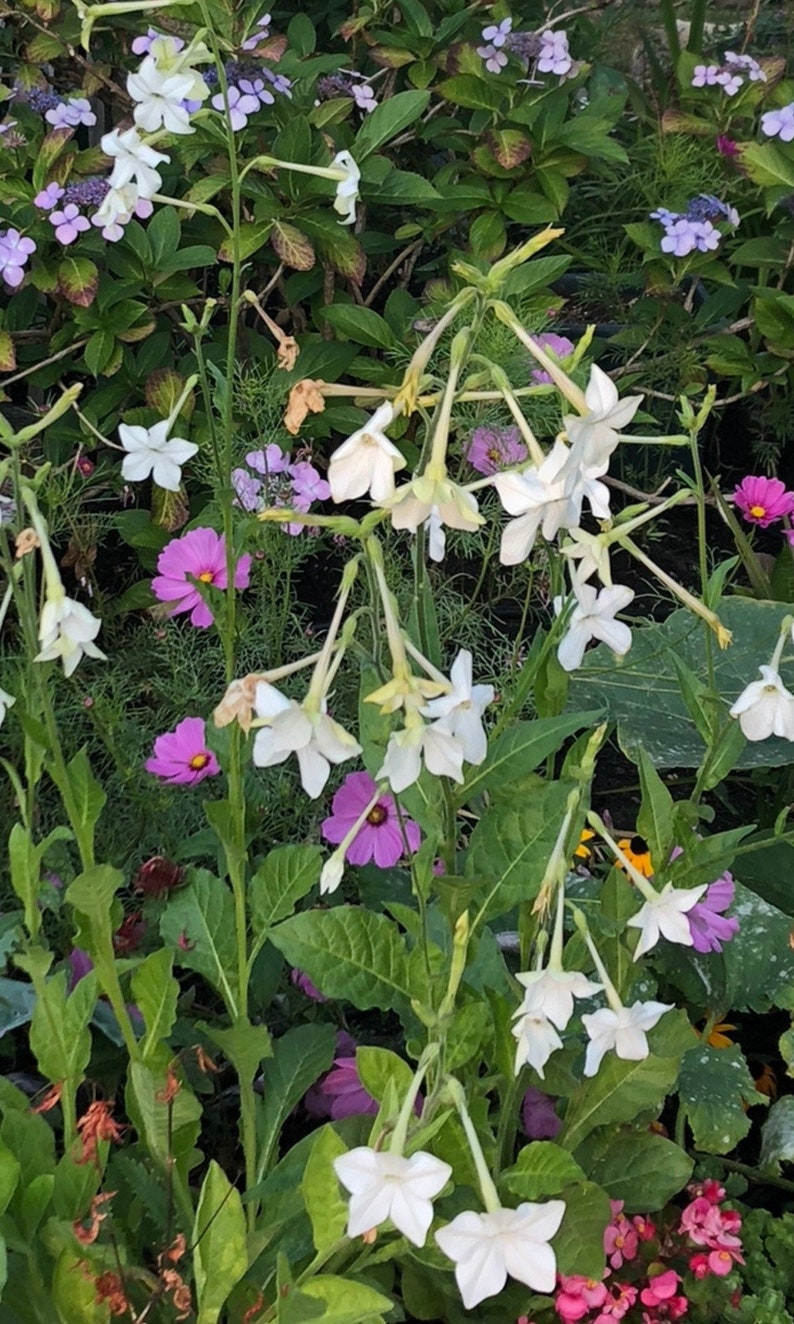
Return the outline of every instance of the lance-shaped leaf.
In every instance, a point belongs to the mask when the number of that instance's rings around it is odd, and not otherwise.
[[[145,1032],[140,1044],[142,1058],[147,1062],[161,1041],[167,1040],[175,1023],[179,990],[179,986],[172,974],[173,952],[164,948],[150,954],[135,971],[132,980],[132,994],[134,1002],[144,1019]]]
[[[236,964],[235,919],[232,895],[216,876],[204,870],[194,870],[189,885],[172,896],[161,918],[161,933],[165,941],[171,944],[180,963],[200,973],[222,997],[231,1016],[236,1019],[238,1008],[238,984]]]
[[[211,1160],[201,1191],[192,1234],[194,1275],[197,1300],[197,1324],[217,1324],[222,1308],[234,1286],[242,1277],[248,1266],[245,1219],[240,1194],[216,1162]]]
[[[339,1181],[333,1169],[333,1160],[346,1152],[345,1144],[330,1125],[325,1125],[317,1132],[304,1172],[301,1187],[305,1206],[311,1222],[315,1249],[318,1254],[328,1249],[344,1236],[348,1213],[348,1201],[342,1193]]]
[[[260,1177],[266,1173],[284,1121],[308,1089],[331,1065],[335,1047],[335,1034],[331,1025],[303,1025],[289,1031],[273,1043],[273,1055],[263,1066],[263,1102],[258,1125],[260,1148],[259,1172]]]

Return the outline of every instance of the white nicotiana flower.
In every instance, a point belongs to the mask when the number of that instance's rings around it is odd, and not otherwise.
[[[707,885],[703,884],[691,889],[678,889],[668,882],[661,892],[648,897],[639,911],[627,921],[627,926],[638,928],[641,934],[634,956],[635,961],[654,947],[661,936],[671,942],[686,946],[692,946],[691,928],[686,916],[707,889]]]
[[[557,969],[547,968],[516,975],[517,980],[527,989],[519,1014],[531,1013],[547,1017],[560,1031],[565,1030],[574,1012],[574,998],[589,998],[604,988],[602,984],[589,980],[583,972],[574,972]]]
[[[441,724],[457,741],[463,752],[463,757],[468,763],[480,765],[487,755],[487,738],[481,721],[485,709],[494,699],[494,687],[489,684],[473,685],[472,656],[468,650],[461,650],[453,663],[450,674],[452,691],[428,702],[422,711],[424,715],[433,719],[441,719]]]
[[[131,128],[121,132],[115,129],[101,138],[101,147],[103,152],[115,160],[109,181],[110,189],[121,189],[133,182],[137,185],[139,197],[147,200],[161,189],[162,179],[156,168],[160,163],[171,161],[169,156],[158,152],[143,142],[135,128]]]
[[[622,656],[630,650],[632,639],[630,628],[625,624],[615,619],[616,614],[627,607],[634,597],[634,592],[628,587],[617,585],[597,591],[594,586],[574,579],[573,588],[577,601],[568,623],[568,630],[558,646],[557,657],[564,670],[573,672],[581,665],[587,644],[592,640],[602,640],[617,656]]]
[[[580,416],[564,416],[563,423],[572,448],[572,456],[578,468],[592,471],[593,478],[606,473],[610,457],[620,440],[619,434],[633,418],[643,399],[642,395],[621,398],[614,384],[598,365],[592,364],[589,382],[584,397],[588,412]]]
[[[428,517],[423,526],[427,533],[427,546],[429,558],[437,563],[443,561],[446,549],[446,536],[443,521],[438,506],[433,506]]]
[[[342,173],[337,175],[338,181],[333,209],[340,215],[340,224],[354,224],[356,217],[356,204],[358,197],[358,187],[360,179],[360,171],[351,154],[347,151],[342,151],[334,157],[331,168]]]
[[[346,1232],[351,1238],[360,1236],[390,1219],[396,1229],[417,1247],[423,1247],[433,1219],[433,1200],[442,1190],[452,1175],[452,1166],[421,1150],[408,1158],[392,1152],[379,1152],[367,1147],[359,1147],[335,1159],[332,1165],[340,1182],[351,1195]]]
[[[776,668],[772,666],[761,666],[759,670],[763,679],[749,684],[731,707],[730,715],[738,718],[741,729],[746,738],[751,741],[761,741],[773,735],[794,741],[794,696],[784,685]]]
[[[515,1209],[498,1208],[485,1213],[466,1211],[460,1214],[448,1225],[435,1233],[435,1240],[442,1250],[455,1264],[455,1276],[465,1309],[471,1310],[484,1300],[501,1292],[509,1276],[534,1291],[550,1294],[555,1288],[556,1256],[549,1242],[559,1229],[566,1207],[562,1200],[551,1200],[543,1204],[524,1202]]]
[[[374,502],[379,503],[389,498],[394,492],[394,473],[405,467],[406,461],[398,449],[384,434],[384,430],[394,420],[395,412],[392,403],[387,401],[379,407],[365,425],[349,437],[331,456],[328,472],[328,478],[332,498],[336,503],[359,498],[368,492]]]
[[[137,72],[127,76],[127,91],[136,104],[132,115],[137,126],[144,131],[152,133],[162,128],[177,135],[191,134],[195,131],[189,121],[189,113],[182,103],[189,97],[193,84],[193,76],[189,74],[162,74],[152,56],[147,56],[142,62]]]
[[[560,529],[578,525],[582,503],[572,501],[572,485],[563,475],[569,456],[568,448],[562,440],[558,439],[541,465],[518,473],[496,473],[493,481],[503,505],[508,514],[519,517],[508,522],[503,531],[500,552],[500,563],[507,565],[520,564],[530,555],[539,530],[548,542],[556,537]]]
[[[656,1025],[664,1013],[673,1009],[671,1005],[651,1001],[644,1003],[638,1000],[630,1007],[602,1008],[591,1014],[583,1014],[582,1021],[590,1041],[587,1048],[584,1075],[588,1077],[595,1076],[606,1053],[613,1050],[619,1059],[629,1061],[640,1061],[646,1058],[649,1052],[646,1033]]]
[[[256,733],[253,749],[253,762],[258,767],[270,767],[283,762],[294,752],[298,761],[303,789],[313,799],[320,795],[330,774],[330,763],[339,764],[361,753],[361,747],[353,737],[327,715],[325,699],[314,708],[287,698],[271,684],[261,681],[256,688],[254,705],[258,717],[266,723]]]
[[[579,528],[570,528],[569,533],[571,540],[561,549],[564,555],[572,561],[578,561],[575,573],[578,580],[582,583],[588,580],[595,573],[605,587],[612,587],[611,567],[608,541],[601,535],[596,535]]]
[[[83,604],[71,599],[62,592],[47,597],[42,610],[39,628],[40,651],[33,661],[41,662],[54,660],[58,658],[62,660],[64,672],[67,677],[72,675],[84,654],[100,660],[107,660],[105,655],[93,642],[101,627],[101,622]]]
[[[110,188],[98,209],[91,217],[91,223],[101,229],[105,238],[115,241],[122,237],[123,229],[130,221],[140,200],[138,189],[135,184],[128,184],[121,188]]]
[[[118,430],[121,443],[127,453],[122,464],[122,475],[127,481],[136,482],[144,481],[151,475],[155,483],[162,489],[173,492],[178,491],[181,483],[181,466],[197,453],[198,445],[177,437],[168,439],[169,421],[165,420],[147,428],[140,426],[120,424]]]
[[[551,1021],[539,1010],[526,1010],[522,1005],[513,1017],[515,1023],[512,1028],[512,1033],[517,1041],[515,1064],[516,1076],[524,1065],[530,1065],[543,1080],[545,1067],[552,1053],[563,1047],[562,1041]]]
[[[390,497],[378,503],[390,510],[393,528],[415,533],[420,525],[424,524],[433,516],[437,525],[436,538],[441,525],[469,532],[473,532],[485,522],[484,518],[479,512],[475,496],[446,477],[433,477],[426,472],[399,489]]]
[[[387,779],[394,794],[398,794],[416,782],[421,774],[423,757],[427,770],[436,776],[448,776],[459,784],[463,782],[462,766],[464,757],[462,745],[441,721],[427,724],[415,713],[408,713],[405,727],[390,736],[382,766],[376,775],[376,780]]]
[[[8,710],[16,701],[15,697],[9,694],[0,686],[0,726],[2,725]]]

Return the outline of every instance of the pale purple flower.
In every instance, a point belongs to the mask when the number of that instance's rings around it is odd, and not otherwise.
[[[561,77],[569,73],[573,64],[569,51],[567,32],[561,30],[555,31],[548,29],[541,34],[541,48],[537,65],[538,72],[553,73]]]
[[[144,56],[150,53],[153,42],[165,35],[150,27],[145,36],[138,36],[133,40],[131,48],[133,53]],[[174,51],[178,52],[183,49],[185,44],[183,40],[177,37],[169,35],[168,39],[172,46]]]
[[[271,443],[262,450],[246,454],[246,463],[257,472],[266,476],[278,474],[286,471],[290,463],[290,453],[282,451],[281,447],[275,443]]]
[[[210,528],[196,528],[166,544],[159,556],[157,563],[158,574],[152,581],[153,593],[161,601],[174,603],[170,615],[191,612],[191,625],[205,629],[212,624],[214,617],[194,582],[196,580],[222,590],[228,587],[225,538]],[[246,554],[237,559],[234,578],[234,588],[243,590],[249,586],[250,555]]]
[[[394,866],[404,854],[407,842],[409,851],[413,853],[418,849],[421,838],[419,826],[412,820],[404,817],[401,826],[394,799],[391,795],[382,794],[373,806],[346,852],[346,861],[355,866],[361,866],[373,861],[380,869]],[[323,839],[333,844],[341,843],[377,792],[377,784],[367,772],[355,772],[348,775],[335,794],[332,803],[332,814],[320,825]]]
[[[245,511],[252,512],[258,510],[261,503],[260,498],[262,483],[251,475],[247,469],[237,468],[232,471],[231,479],[236,495],[236,501]]]
[[[365,82],[353,85],[352,94],[357,108],[364,113],[370,113],[377,107],[378,103],[373,90],[369,83]]]
[[[256,21],[255,27],[261,31],[256,31],[242,42],[241,50],[250,51],[255,49],[259,43],[267,39],[269,26],[271,22],[271,15],[268,12]]]
[[[788,142],[794,140],[794,101],[776,110],[767,112],[761,116],[761,130],[767,137],[780,137],[781,141]]]
[[[492,24],[483,28],[481,35],[483,41],[492,45],[499,49],[504,46],[506,39],[512,28],[512,19],[508,17],[497,24]]]
[[[290,79],[282,74],[276,74],[272,71],[264,68],[263,72],[269,79],[276,92],[291,99],[292,95],[291,91],[292,83]]]
[[[710,221],[692,221],[683,216],[666,227],[665,237],[661,241],[661,250],[677,257],[684,257],[696,250],[704,252],[712,251],[718,247],[721,237],[719,232]]]
[[[300,461],[289,466],[289,473],[293,481],[294,502],[297,508],[308,511],[314,501],[326,501],[330,496],[330,488],[328,482],[322,478],[317,469],[308,461]]]
[[[33,200],[35,206],[48,211],[53,209],[64,195],[65,191],[57,182],[54,181],[49,184],[36,195]]]
[[[65,246],[71,244],[78,238],[80,233],[91,229],[89,220],[80,213],[78,207],[74,204],[69,204],[61,211],[52,211],[48,219],[55,229],[55,237]]]
[[[18,230],[12,227],[0,232],[0,274],[7,285],[15,289],[22,283],[24,276],[24,267],[29,257],[37,248],[35,241],[27,237],[23,237]]]
[[[725,51],[725,64],[731,69],[742,70],[749,78],[751,82],[760,81],[767,81],[767,77],[757,60],[751,55]]]
[[[248,79],[242,78],[239,83],[240,91],[247,96],[251,96],[256,98],[264,105],[273,105],[275,99],[273,95],[266,87],[263,78]]]
[[[507,56],[503,51],[492,45],[477,48],[477,53],[485,62],[485,66],[488,71],[498,75],[502,68],[506,67],[508,60]]]
[[[17,126],[17,121],[8,120],[0,124],[0,137],[4,135]]]
[[[562,361],[572,354],[575,347],[573,342],[565,336],[561,336],[553,332],[545,332],[533,337],[535,343],[550,352],[553,357]],[[534,368],[531,374],[534,381],[539,384],[552,385],[551,375],[542,368]]]
[[[727,96],[732,97],[737,93],[743,84],[744,80],[738,73],[726,69],[717,74],[716,82],[722,86]]]
[[[687,913],[694,950],[703,953],[722,951],[722,944],[731,940],[739,931],[739,921],[733,917],[727,918],[724,913],[734,901],[735,885],[731,874],[727,872],[710,884],[703,898],[692,907]]]
[[[553,1140],[561,1130],[562,1122],[555,1110],[553,1098],[541,1090],[531,1086],[525,1092],[521,1110],[522,1126],[525,1133],[530,1140]]]
[[[718,76],[720,73],[720,66],[713,64],[697,64],[694,69],[691,81],[691,86],[698,87],[718,85]]]
[[[45,112],[45,120],[55,128],[75,128],[82,125],[88,127],[95,125],[97,121],[88,99],[83,97],[68,100]]]
[[[233,131],[237,132],[245,128],[248,122],[248,117],[259,109],[260,104],[258,96],[243,94],[237,86],[228,86],[227,92],[230,122]],[[220,93],[211,98],[211,105],[221,112],[225,111],[224,95]]]
[[[154,740],[153,754],[145,763],[146,770],[169,784],[197,784],[206,778],[219,773],[220,768],[215,754],[206,747],[204,719],[196,717],[182,719],[173,732],[162,733]]]
[[[476,471],[485,475],[490,475],[524,462],[528,457],[527,447],[516,426],[502,427],[480,426],[474,430],[464,452],[465,459]]]

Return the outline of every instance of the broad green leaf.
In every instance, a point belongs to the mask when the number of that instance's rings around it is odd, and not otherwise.
[[[85,1255],[67,1249],[60,1254],[55,1265],[52,1281],[51,1298],[54,1318],[61,1324],[107,1324],[109,1317],[107,1302],[98,1302],[95,1284],[91,1275],[83,1272],[81,1266],[85,1261]]]
[[[200,1026],[233,1064],[240,1080],[249,1083],[254,1079],[264,1058],[272,1055],[271,1037],[266,1026],[254,1024],[246,1020],[240,1020],[230,1028],[217,1028],[200,1022]]]
[[[510,910],[520,902],[532,900],[536,896],[565,814],[570,784],[552,782],[542,784],[524,798],[497,800],[484,811],[472,834],[465,864],[465,877],[470,880],[483,880],[483,903],[486,919],[492,919]]]
[[[509,786],[538,768],[548,756],[561,748],[565,740],[582,728],[594,725],[600,719],[597,711],[572,713],[556,717],[517,722],[490,744],[486,761],[481,765],[470,769],[464,786],[453,789],[453,796],[460,804],[485,791],[493,792]]]
[[[751,1121],[743,1105],[766,1104],[768,1099],[756,1090],[741,1049],[737,1046],[717,1048],[702,1042],[685,1053],[682,1061],[678,1089],[697,1148],[711,1153],[724,1154],[732,1151],[750,1129]]]
[[[145,1033],[140,1044],[142,1058],[146,1061],[152,1054],[161,1040],[168,1040],[176,1018],[179,985],[172,975],[173,952],[164,948],[150,954],[135,971],[132,980],[132,992],[133,1000],[144,1019]]]
[[[5,1213],[17,1187],[21,1171],[19,1162],[13,1153],[4,1143],[0,1141],[0,1214]]]
[[[180,964],[199,972],[222,997],[231,1016],[235,1018],[237,1014],[238,982],[237,978],[234,904],[231,893],[217,877],[205,870],[194,870],[189,885],[172,896],[161,918],[161,933],[165,941],[172,944]]]
[[[71,995],[66,996],[67,978],[65,971],[61,971],[49,980],[34,980],[36,987],[36,998],[29,1035],[30,1045],[42,1074],[53,1083],[64,1082],[71,1091],[82,1081],[91,1053],[91,1036],[89,1024],[97,1000],[96,977],[91,973],[79,981]]]
[[[183,1161],[194,1152],[193,1147],[199,1134],[202,1112],[201,1104],[186,1084],[182,1083],[170,1106],[166,1100],[167,1077],[165,1069],[156,1071],[139,1062],[131,1062],[125,1097],[127,1111],[153,1158],[166,1168],[171,1158]]]
[[[284,921],[271,932],[271,940],[293,966],[305,971],[318,989],[328,997],[347,1001],[362,1010],[373,1008],[406,1011],[412,997],[421,996],[421,990],[412,987],[409,975],[408,954],[404,940],[396,924],[383,915],[378,915],[359,907],[341,905],[326,911],[307,911]]]
[[[411,1085],[414,1073],[404,1060],[388,1049],[369,1046],[359,1046],[356,1050],[356,1065],[360,1079],[365,1089],[378,1103],[382,1103],[390,1082],[396,1087],[398,1098],[402,1101]]]
[[[669,857],[673,828],[672,815],[673,799],[641,744],[637,749],[642,799],[637,818],[637,831],[648,843],[653,861],[666,861]]]
[[[315,1250],[319,1254],[327,1250],[344,1236],[348,1212],[348,1200],[343,1195],[333,1167],[333,1160],[346,1152],[348,1148],[330,1125],[325,1125],[317,1133],[304,1171],[301,1187],[305,1206],[311,1222]]]
[[[436,89],[440,96],[458,106],[471,109],[492,111],[497,110],[503,105],[503,94],[483,79],[471,75],[461,74],[442,81]]]
[[[375,1289],[348,1276],[342,1277],[319,1274],[301,1285],[301,1295],[323,1304],[322,1324],[378,1324],[384,1315],[393,1311],[393,1301]]]
[[[60,292],[70,303],[83,307],[89,307],[95,299],[98,287],[99,274],[96,265],[87,258],[79,257],[70,254],[62,259],[58,267],[58,287]]]
[[[298,901],[308,894],[318,882],[322,864],[322,852],[318,846],[288,845],[278,847],[271,851],[259,865],[251,880],[249,890],[251,922],[254,933],[258,938],[267,933],[272,926],[292,915]]]
[[[741,144],[738,160],[753,182],[764,188],[771,187],[783,188],[788,192],[794,189],[794,166],[789,156],[772,143],[759,143],[750,142]]]
[[[393,332],[386,321],[377,313],[370,309],[353,304],[331,304],[322,310],[323,319],[338,333],[359,345],[390,350],[396,349],[397,345]]]
[[[273,1151],[277,1143],[282,1124],[305,1093],[331,1065],[335,1047],[335,1034],[331,1025],[300,1025],[273,1042],[273,1056],[263,1064],[263,1105],[260,1113],[259,1128],[260,1157],[259,1180],[266,1174]]]
[[[501,1181],[509,1191],[524,1200],[534,1201],[544,1197],[556,1196],[571,1183],[584,1181],[586,1174],[567,1151],[551,1141],[534,1141],[522,1147],[514,1166],[502,1174]]]
[[[605,1255],[603,1244],[604,1231],[612,1216],[607,1193],[594,1183],[585,1182],[567,1188],[564,1197],[566,1208],[560,1230],[551,1241],[557,1258],[557,1271],[563,1275],[578,1274],[600,1281],[604,1273]]]
[[[672,1197],[683,1190],[692,1173],[693,1160],[674,1142],[650,1131],[621,1130],[597,1136],[576,1152],[589,1178],[597,1183],[611,1199],[624,1201],[626,1214],[653,1212],[663,1208]]]
[[[791,1163],[794,1159],[794,1095],[785,1095],[774,1103],[762,1129],[762,1140],[760,1160],[760,1167],[779,1174],[781,1162]]]
[[[193,1263],[197,1302],[197,1324],[217,1324],[223,1307],[232,1289],[245,1273],[248,1266],[245,1218],[239,1191],[232,1184],[214,1159],[210,1164],[202,1186],[193,1229]]]
[[[403,91],[381,102],[365,119],[357,134],[352,151],[354,158],[359,162],[420,119],[429,102],[430,96],[428,91]]]

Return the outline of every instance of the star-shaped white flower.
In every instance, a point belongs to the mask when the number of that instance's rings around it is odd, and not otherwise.
[[[494,699],[494,687],[489,684],[473,685],[472,654],[464,649],[459,652],[451,668],[450,677],[453,687],[451,692],[429,702],[422,711],[424,715],[436,719],[441,719],[444,729],[450,732],[462,748],[464,759],[471,764],[480,765],[487,755],[487,739],[482,723],[482,716],[485,709]]]
[[[551,1055],[563,1046],[559,1035],[549,1019],[542,1012],[534,1010],[528,1011],[523,1006],[514,1014],[515,1023],[512,1028],[512,1033],[517,1041],[515,1064],[516,1076],[524,1065],[530,1065],[543,1080],[545,1066]]]
[[[771,666],[760,666],[762,680],[749,683],[730,709],[730,716],[738,717],[741,730],[749,741],[761,741],[773,735],[794,741],[794,695],[785,687],[777,670]]]
[[[565,1030],[574,1012],[574,999],[591,997],[603,988],[602,984],[589,980],[583,972],[547,969],[516,974],[516,978],[527,990],[519,1013],[530,1013],[547,1017],[560,1031]]]
[[[422,474],[397,490],[388,498],[378,503],[390,510],[393,527],[399,530],[408,530],[415,533],[418,527],[426,522],[432,515],[444,525],[451,528],[473,532],[485,522],[484,518],[479,512],[475,496],[446,477],[435,479]]]
[[[101,147],[103,152],[115,160],[109,180],[110,189],[118,190],[133,182],[137,185],[139,197],[147,200],[161,189],[162,179],[156,168],[161,163],[170,161],[170,156],[158,152],[143,142],[134,126],[122,132],[115,129],[101,138]]]
[[[0,725],[1,727],[8,710],[16,701],[15,697],[9,694],[0,686]]]
[[[578,525],[582,500],[572,500],[572,483],[563,475],[569,456],[568,448],[562,440],[558,439],[541,465],[516,473],[499,473],[494,476],[494,484],[507,514],[519,517],[509,521],[503,531],[500,552],[500,563],[507,565],[519,564],[528,557],[534,545],[539,529],[547,542],[554,539],[561,528]]]
[[[557,658],[565,671],[574,671],[581,665],[587,645],[593,639],[603,641],[617,655],[622,656],[630,650],[632,639],[630,628],[625,624],[615,620],[616,613],[626,608],[634,598],[634,592],[628,587],[617,585],[597,591],[594,586],[574,578],[573,589],[578,602],[569,619],[568,629],[558,647]]]
[[[416,782],[421,774],[422,757],[429,772],[436,776],[448,776],[459,784],[464,780],[462,769],[464,753],[461,743],[441,721],[427,724],[416,714],[412,714],[403,728],[391,734],[383,762],[376,776],[376,780],[387,779],[394,794],[398,794]]]
[[[190,97],[194,79],[192,73],[182,74],[162,74],[152,56],[147,56],[142,62],[137,72],[129,74],[127,78],[127,90],[135,105],[133,117],[137,126],[144,131],[153,133],[161,128],[178,135],[190,134],[195,131],[190,125],[188,112],[181,102]]]
[[[356,216],[356,203],[359,195],[358,190],[360,179],[360,171],[351,154],[347,151],[342,151],[335,156],[332,163],[332,168],[336,168],[340,172],[333,209],[340,215],[340,224],[351,224],[355,222]]]
[[[584,1075],[590,1077],[596,1075],[606,1053],[614,1050],[618,1058],[628,1061],[639,1061],[645,1059],[649,1054],[646,1032],[654,1027],[666,1011],[673,1009],[671,1005],[651,1001],[644,1003],[638,1000],[631,1007],[621,1006],[619,1012],[608,1007],[582,1016],[582,1021],[590,1041],[587,1048]]]
[[[155,483],[162,489],[173,492],[178,491],[181,483],[181,466],[199,450],[197,445],[179,437],[168,439],[169,422],[165,420],[147,428],[135,425],[119,424],[119,438],[127,454],[122,464],[122,475],[127,481],[136,482],[144,481],[151,475]]]
[[[566,416],[563,421],[567,435],[574,451],[578,467],[591,470],[594,477],[606,473],[610,457],[620,440],[619,434],[633,418],[643,399],[643,395],[629,396],[621,399],[613,381],[594,363],[584,398],[589,412],[581,416]]]
[[[575,573],[579,582],[584,583],[595,573],[605,587],[612,587],[613,583],[612,579],[609,546],[603,535],[594,534],[580,528],[570,528],[569,533],[571,541],[566,543],[561,550],[569,560],[578,562]]]
[[[472,1211],[461,1212],[449,1225],[435,1232],[435,1239],[441,1249],[455,1264],[455,1276],[465,1309],[471,1310],[484,1300],[501,1292],[509,1276],[536,1292],[551,1293],[555,1286],[556,1256],[549,1242],[559,1229],[566,1207],[563,1200],[550,1200],[543,1204],[524,1202],[515,1209],[500,1208],[483,1214]]]
[[[347,1235],[352,1238],[360,1236],[390,1219],[399,1232],[418,1247],[423,1247],[433,1218],[432,1200],[440,1193],[452,1175],[452,1166],[421,1150],[409,1158],[388,1152],[379,1152],[367,1147],[359,1147],[333,1160],[333,1167],[340,1182],[350,1194]]]
[[[268,682],[261,682],[256,686],[255,707],[258,717],[268,723],[257,730],[253,748],[253,761],[256,766],[269,767],[283,762],[294,752],[298,761],[303,789],[313,799],[320,795],[330,775],[330,763],[339,764],[361,753],[361,745],[326,713],[324,700],[320,711],[308,710],[294,700],[290,700]]]
[[[379,407],[365,425],[349,437],[331,456],[328,472],[328,480],[333,501],[338,503],[359,498],[368,492],[374,502],[379,503],[389,498],[394,492],[394,473],[406,466],[406,461],[398,449],[385,435],[383,430],[392,422],[395,416],[393,405],[387,401]]]
[[[640,910],[627,921],[627,926],[638,928],[641,932],[640,940],[634,953],[634,960],[638,959],[654,947],[661,936],[672,942],[691,947],[693,941],[689,922],[686,916],[707,889],[707,885],[703,884],[691,889],[678,889],[668,882],[661,892],[646,900]]]
[[[84,654],[100,660],[107,660],[105,655],[93,642],[101,627],[101,622],[81,603],[61,594],[46,599],[41,614],[39,630],[40,651],[33,661],[42,662],[61,658],[65,675],[71,677]]]

